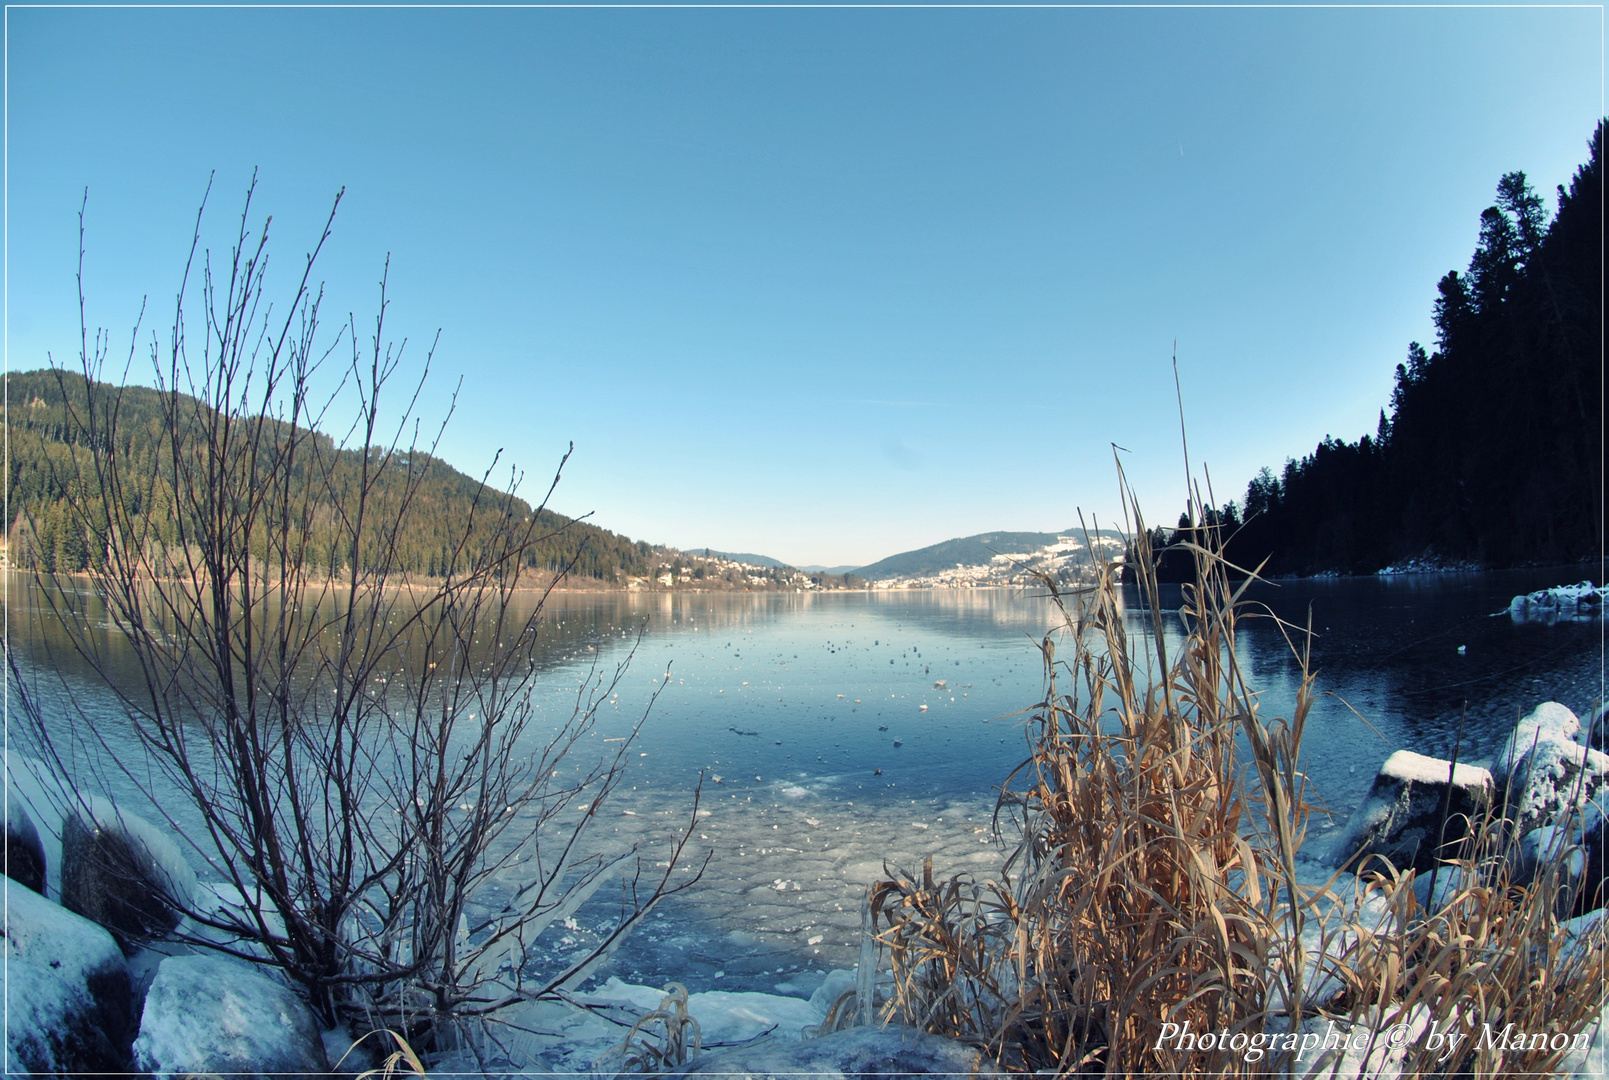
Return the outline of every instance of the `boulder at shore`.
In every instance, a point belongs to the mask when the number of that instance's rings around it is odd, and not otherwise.
[[[1556,702],[1544,702],[1519,721],[1514,729],[1493,756],[1490,767],[1496,790],[1500,793],[1510,786],[1511,774],[1518,763],[1533,747],[1549,741],[1573,743],[1581,730],[1579,719],[1568,707]]]
[[[4,856],[3,874],[42,896],[46,891],[46,856],[38,831],[22,803],[8,784],[5,791]]]
[[[93,795],[64,819],[62,842],[61,904],[108,928],[126,949],[172,932],[182,916],[177,904],[191,904],[196,884],[195,876],[173,839],[146,820]]]
[[[814,1080],[847,1080],[864,1077],[898,1077],[914,1075],[941,1075],[952,1077],[1004,1075],[1000,1069],[976,1049],[950,1039],[906,1027],[857,1027],[801,1042],[768,1039],[702,1056],[673,1073],[718,1075],[733,1080],[768,1080],[806,1076]]]
[[[1497,793],[1504,816],[1514,823],[1514,834],[1522,837],[1539,828],[1576,821],[1589,805],[1609,795],[1609,756],[1571,741],[1545,739],[1529,747],[1517,758]]]
[[[0,975],[6,1012],[5,1073],[44,1075],[128,1072],[134,1028],[134,1005],[128,972],[121,949],[105,929],[13,881],[5,886],[4,936],[0,941]]]
[[[1493,775],[1484,768],[1459,763],[1448,793],[1451,763],[1404,750],[1392,754],[1383,764],[1369,792],[1330,851],[1329,862],[1358,872],[1369,869],[1368,863],[1377,857],[1389,860],[1396,869],[1428,872],[1443,857],[1451,857],[1460,841],[1468,834],[1470,822],[1480,820],[1491,809]],[[1438,838],[1442,839],[1444,855],[1437,854]],[[1443,807],[1447,815],[1443,832]]]
[[[250,1077],[311,1077],[329,1072],[319,1028],[307,1006],[289,989],[239,962],[216,956],[196,954],[164,959],[146,996],[139,1034],[133,1045],[135,1067],[161,1080],[198,1074],[234,1074],[241,1080]]]

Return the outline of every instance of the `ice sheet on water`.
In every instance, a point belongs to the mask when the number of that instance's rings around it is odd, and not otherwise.
[[[809,974],[855,965],[861,945],[861,911],[868,885],[892,869],[919,872],[924,857],[932,856],[936,873],[970,872],[984,878],[998,871],[1003,854],[989,843],[993,801],[867,799],[850,781],[815,776],[707,791],[688,851],[670,881],[686,882],[708,851],[712,857],[696,887],[663,902],[634,932],[606,971],[630,982],[655,985],[672,978],[699,992],[715,989],[769,991],[780,981],[798,983]],[[667,839],[688,824],[686,797],[638,792],[630,796],[635,815],[612,814],[600,821],[596,839],[618,847],[643,843],[646,867],[663,861]],[[546,966],[556,964],[561,947],[577,950],[593,941],[595,926],[620,917],[618,891],[604,890],[577,916],[578,929],[550,928],[540,944],[554,951]],[[807,789],[794,797],[790,787]]]
[[[502,1040],[513,1064],[573,1072],[612,1072],[608,1064],[637,1021],[660,1007],[668,993],[663,986],[631,983],[613,976],[594,989],[574,995],[570,1002],[550,1001],[520,1003],[505,1016],[510,1031],[520,1031],[520,1038]],[[807,1027],[820,1023],[831,1003],[821,992],[809,998],[781,993],[716,990],[690,994],[685,1010],[698,1023],[701,1043],[707,1049],[738,1044],[764,1036],[785,1040],[799,1040]],[[853,972],[835,971],[823,977],[822,988],[853,985]]]

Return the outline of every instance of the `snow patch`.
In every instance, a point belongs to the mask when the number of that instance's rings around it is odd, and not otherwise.
[[[147,996],[142,1016],[140,1033],[133,1046],[136,1067],[160,1079],[202,1073],[243,1074],[262,1077],[277,1073],[310,1075],[327,1071],[323,1040],[310,1012],[292,991],[241,963],[211,955],[174,956],[163,962]]]
[[[1581,730],[1580,722],[1574,713],[1564,705],[1552,701],[1542,703],[1520,721],[1492,758],[1490,769],[1494,781],[1500,790],[1507,785],[1514,765],[1535,745],[1548,740],[1573,741]]]
[[[1447,783],[1450,762],[1405,750],[1400,750],[1392,754],[1381,767],[1380,774],[1412,783]],[[1485,786],[1489,787],[1492,783],[1492,774],[1487,768],[1460,763],[1452,771],[1453,784],[1458,787]]]

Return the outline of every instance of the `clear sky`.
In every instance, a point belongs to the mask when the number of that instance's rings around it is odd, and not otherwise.
[[[443,395],[464,378],[442,456],[477,474],[499,449],[539,478],[573,439],[577,450],[551,505],[639,539],[769,554],[797,564],[855,564],[980,530],[1066,528],[1080,507],[1110,522],[1118,504],[1110,443],[1127,447],[1126,466],[1152,521],[1177,517],[1184,488],[1170,354],[1176,339],[1194,463],[1207,462],[1220,500],[1239,495],[1257,468],[1373,429],[1409,340],[1430,341],[1435,280],[1466,265],[1500,174],[1522,168],[1548,197],[1580,164],[1603,103],[1603,8],[1470,9],[17,9],[6,12],[6,360],[12,371],[77,357],[76,212],[88,187],[86,279],[90,320],[125,342],[144,295],[165,327],[202,192],[216,169],[206,241],[225,250],[253,167],[261,171],[255,211],[272,214],[279,283],[285,287],[340,187],[347,190],[322,267],[331,309],[372,324],[377,278],[391,254],[391,326],[417,358],[440,327],[432,385]]]

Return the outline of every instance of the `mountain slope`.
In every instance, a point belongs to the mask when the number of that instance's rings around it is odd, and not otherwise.
[[[936,575],[960,566],[970,567],[987,566],[995,563],[997,556],[1021,556],[1020,562],[1047,549],[1061,546],[1068,551],[1082,549],[1084,539],[1082,529],[1072,528],[1060,533],[997,531],[949,540],[923,548],[897,554],[856,570],[856,575],[873,581]],[[1121,533],[1103,529],[1098,535],[1101,540],[1117,542],[1120,546],[1124,539]],[[1076,546],[1060,545],[1063,537]]]
[[[74,475],[89,466],[83,428],[85,381],[81,375],[40,370],[7,375],[9,456],[6,484],[15,520],[6,524],[12,565],[73,572],[86,569],[94,553],[66,502],[87,489]],[[426,480],[398,537],[393,558],[396,570],[433,576],[441,572],[449,557],[446,549],[473,505],[482,484],[443,461],[421,453],[399,453],[389,476],[379,481],[375,505],[387,505],[406,472],[424,473]],[[527,554],[528,567],[551,571],[567,565],[572,576],[612,581],[649,575],[665,550],[545,509],[539,512],[539,539]],[[164,542],[172,542],[174,502],[164,478],[172,462],[163,395],[150,387],[128,386],[120,391],[118,410],[118,451],[135,464],[136,473],[156,477],[151,490],[128,495],[150,504],[130,506],[133,513],[151,515]],[[347,479],[361,460],[356,451],[336,451],[322,434],[318,441],[334,459],[337,479]],[[519,516],[532,513],[529,504],[515,498],[510,509]],[[187,398],[180,407],[188,416],[194,403]],[[104,385],[100,390],[108,401],[115,389]]]

